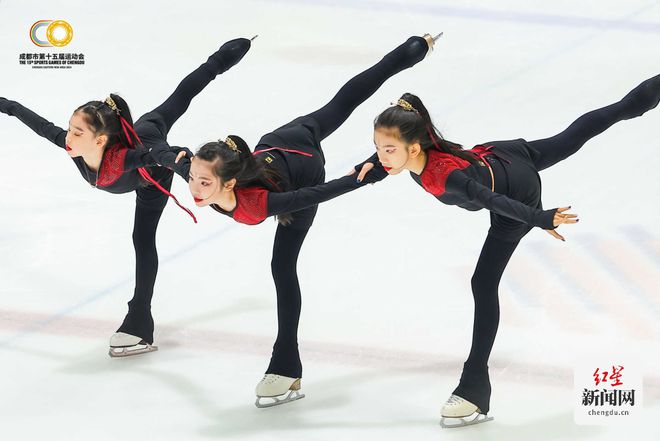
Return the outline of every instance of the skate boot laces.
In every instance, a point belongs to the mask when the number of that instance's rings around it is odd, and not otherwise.
[[[464,399],[456,395],[451,395],[447,402],[446,403],[447,406],[457,406],[461,404],[465,401]]]

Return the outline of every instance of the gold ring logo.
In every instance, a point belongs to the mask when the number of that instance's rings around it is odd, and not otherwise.
[[[30,38],[34,44],[40,47],[63,47],[69,44],[73,38],[73,28],[69,23],[63,20],[40,20],[33,24],[30,30]],[[42,27],[46,27],[46,41],[45,41],[37,35],[37,33]]]

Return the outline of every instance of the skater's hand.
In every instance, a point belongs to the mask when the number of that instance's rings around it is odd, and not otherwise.
[[[571,208],[570,206],[566,207],[558,208],[555,213],[553,220],[553,226],[557,227],[562,224],[567,224],[576,223],[579,221],[578,214],[564,213]],[[545,230],[551,235],[556,238],[565,242],[565,238],[554,230]]]
[[[556,227],[562,224],[569,223],[577,223],[579,220],[577,214],[563,213],[571,208],[570,206],[566,207],[558,208],[555,213],[553,221],[553,225]]]
[[[348,176],[352,175],[359,171],[357,179],[358,182],[363,182],[366,175],[368,182],[373,183],[381,180],[387,176],[387,172],[383,169],[376,152],[374,154],[362,162],[354,166],[354,168],[346,175]],[[373,170],[373,172],[368,175],[366,174]]]
[[[543,230],[549,233],[552,236],[560,240],[565,241],[565,238],[559,234],[554,230]]]
[[[362,166],[359,173],[357,177],[357,181],[362,182],[367,173],[374,168],[374,164],[370,162],[365,162]],[[347,176],[355,174],[357,171],[355,167],[347,174]]]
[[[384,179],[389,175],[382,165],[380,163],[374,164],[370,163],[366,163],[362,168],[358,178],[358,182],[362,182],[366,183],[373,184],[380,181]],[[372,166],[374,167],[367,167],[367,165]]]
[[[183,149],[183,150],[178,153],[176,158],[174,162],[177,163],[183,158],[187,156],[191,159],[194,156],[190,150],[186,148]]]
[[[12,103],[13,102],[3,97],[0,97],[0,112],[8,114],[10,114],[10,110],[9,109]]]

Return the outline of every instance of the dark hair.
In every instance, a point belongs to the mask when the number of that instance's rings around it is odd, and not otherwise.
[[[374,120],[374,129],[381,128],[397,128],[402,139],[408,143],[419,142],[423,151],[425,151],[431,148],[459,157],[472,163],[477,163],[478,159],[474,155],[467,151],[460,145],[444,139],[433,123],[428,111],[418,96],[408,93],[404,93],[400,98],[411,104],[416,111],[407,110],[400,106],[396,105],[385,110]]]
[[[91,128],[95,135],[105,135],[109,137],[105,147],[119,143],[127,147],[135,146],[140,144],[138,139],[134,134],[129,131],[130,140],[125,134],[118,114],[107,104],[103,101],[91,101],[77,108],[75,112],[80,112],[83,114],[85,121]],[[122,117],[132,126],[133,122],[130,110],[125,100],[118,95],[114,94],[109,95],[115,103]]]
[[[274,192],[282,192],[285,184],[283,178],[275,171],[265,167],[262,162],[256,160],[246,142],[236,134],[228,137],[236,144],[238,151],[233,150],[227,143],[220,141],[207,143],[200,147],[195,156],[200,159],[211,162],[215,162],[214,171],[223,183],[232,179],[236,179],[235,188],[250,187],[261,187]],[[277,221],[284,226],[291,223],[292,217],[290,213],[277,214]]]

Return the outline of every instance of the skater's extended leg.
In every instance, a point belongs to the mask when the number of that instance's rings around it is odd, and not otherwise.
[[[603,132],[619,121],[635,118],[656,107],[660,101],[660,74],[643,82],[618,102],[587,113],[576,120],[564,131],[552,137],[530,142],[530,146],[533,147],[532,156],[538,171],[543,170],[565,159],[578,151],[587,141]]]
[[[194,97],[202,91],[217,75],[221,74],[239,62],[245,54],[250,49],[250,40],[239,38],[223,44],[220,49],[210,56],[208,60],[183,79],[172,94],[159,106],[152,111],[162,117],[164,124],[164,135],[166,135],[179,117],[185,113]]]
[[[374,94],[387,79],[404,70],[413,66],[424,58],[430,46],[423,37],[412,37],[389,53],[375,65],[351,79],[342,87],[329,103],[309,115],[317,121],[321,129],[321,140],[331,134],[347,119],[357,106]]]

